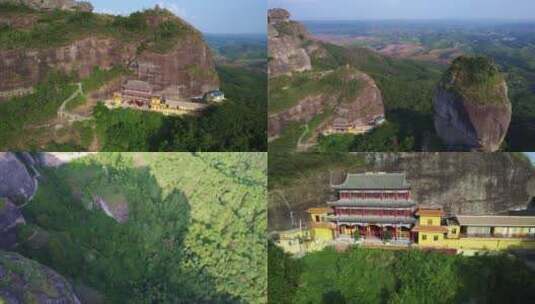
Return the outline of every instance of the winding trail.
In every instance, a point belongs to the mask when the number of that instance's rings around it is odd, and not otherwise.
[[[58,110],[57,115],[59,120],[66,120],[70,123],[72,123],[78,121],[84,121],[93,119],[94,118],[71,113],[66,110],[66,106],[69,105],[67,104],[79,96],[84,94],[82,84],[83,83],[79,82],[75,85],[77,85],[77,90],[68,98],[64,101]]]

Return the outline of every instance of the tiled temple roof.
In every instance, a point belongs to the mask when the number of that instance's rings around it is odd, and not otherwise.
[[[535,227],[535,216],[504,216],[482,215],[478,216],[466,215],[457,215],[457,220],[461,226],[477,226],[508,227]]]
[[[348,174],[345,180],[342,184],[331,186],[335,189],[362,190],[371,189],[398,190],[405,190],[410,188],[410,185],[406,179],[405,173],[364,173],[360,174]]]
[[[388,207],[392,208],[401,207],[411,207],[416,205],[415,201],[409,200],[364,200],[344,199],[336,201],[328,202],[326,203],[330,206],[339,207],[347,206],[348,207]]]

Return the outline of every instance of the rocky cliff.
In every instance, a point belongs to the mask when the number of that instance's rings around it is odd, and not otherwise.
[[[511,209],[526,208],[530,197],[535,194],[535,171],[528,160],[519,154],[501,153],[364,153],[356,155],[364,159],[364,165],[339,164],[333,157],[325,158],[322,170],[313,169],[297,174],[298,177],[282,186],[278,185],[270,189],[269,202],[269,222],[270,230],[288,229],[291,225],[290,214],[291,211],[297,224],[299,218],[307,220],[305,209],[323,205],[333,194],[330,188],[330,181],[342,180],[346,173],[374,171],[397,172],[406,172],[408,179],[412,186],[412,194],[417,204],[427,204],[434,203],[444,206],[446,211],[458,214],[494,214],[505,213]]]
[[[322,115],[322,121],[314,126],[314,130],[310,130],[311,135],[307,143],[300,143],[304,146],[309,146],[314,144],[318,134],[331,128],[335,121],[344,121],[347,126],[363,127],[379,116],[384,116],[384,107],[381,93],[373,79],[364,73],[350,66],[339,62],[334,66],[327,67],[320,63],[332,57],[325,44],[313,39],[301,23],[290,20],[290,13],[283,9],[271,9],[268,14],[269,62],[269,75],[272,80],[270,91],[270,114],[268,124],[268,134],[271,140],[277,138],[286,127],[294,122],[307,123],[317,116]],[[277,103],[284,103],[284,106],[271,106]]]
[[[30,173],[25,165],[15,154],[7,152],[0,152],[0,197],[4,197],[8,198],[12,201],[19,202],[23,202],[31,198],[37,189],[37,184],[34,177]]]
[[[12,304],[25,303],[50,304],[50,303],[77,304],[81,303],[69,282],[59,274],[49,268],[15,253],[0,251],[0,303]]]
[[[268,13],[268,36],[269,40],[268,51],[269,60],[268,71],[270,77],[276,77],[282,75],[289,75],[293,72],[300,72],[312,69],[311,60],[305,47],[306,41],[309,40],[309,36],[304,26],[297,22],[289,20],[290,14],[286,10],[280,9],[270,9]]]
[[[94,10],[92,4],[86,1],[60,0],[0,0],[0,4],[7,4],[24,5],[30,8],[38,10],[52,10],[56,9],[63,10],[71,10],[75,11],[90,12]]]
[[[129,77],[146,81],[153,85],[155,92],[169,87],[176,88],[177,94],[185,98],[200,95],[207,91],[219,88],[219,82],[212,54],[199,32],[186,22],[173,15],[168,11],[157,8],[134,14],[128,17],[108,16],[89,13],[80,16],[75,12],[65,12],[63,17],[44,11],[25,11],[14,13],[0,13],[0,20],[5,19],[9,30],[16,34],[20,32],[14,25],[13,20],[27,20],[24,31],[46,36],[49,30],[53,43],[37,43],[30,40],[18,43],[0,44],[0,98],[14,96],[21,92],[30,92],[33,87],[44,80],[48,73],[53,70],[68,73],[76,73],[79,78],[84,78],[90,75],[96,66],[104,71],[118,65],[130,69],[131,73]],[[65,27],[66,35],[57,37],[57,28]]]
[[[5,249],[11,249],[13,245],[17,243],[17,226],[21,224],[25,224],[25,220],[19,208],[8,199],[0,197],[0,250]]]
[[[512,107],[508,97],[508,90],[507,85],[497,66],[488,59],[483,57],[462,57],[456,59],[446,73],[436,89],[434,99],[434,118],[436,131],[443,141],[450,149],[457,150],[495,151],[499,149],[506,135],[511,119]]]

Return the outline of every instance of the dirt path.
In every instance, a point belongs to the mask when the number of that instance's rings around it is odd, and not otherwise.
[[[80,96],[84,94],[81,82],[77,83],[77,89],[69,98],[64,101],[58,110],[57,115],[59,120],[67,120],[68,123],[73,123],[77,121],[84,121],[93,119],[92,117],[88,116],[84,116],[69,112],[65,109],[69,102],[70,102],[80,95]]]

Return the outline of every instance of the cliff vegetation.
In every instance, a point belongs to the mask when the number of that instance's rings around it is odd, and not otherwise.
[[[35,197],[22,211],[28,223],[19,230],[20,245],[16,251],[53,269],[76,283],[76,291],[93,289],[105,303],[127,302],[132,303],[264,303],[267,291],[265,252],[266,211],[265,207],[266,155],[247,153],[220,154],[198,153],[152,153],[103,153],[73,161],[58,168],[39,168],[43,176]],[[127,219],[121,222],[102,211],[95,204],[96,198],[105,203],[112,212],[120,207],[127,213]],[[87,294],[80,292],[81,302]]]

